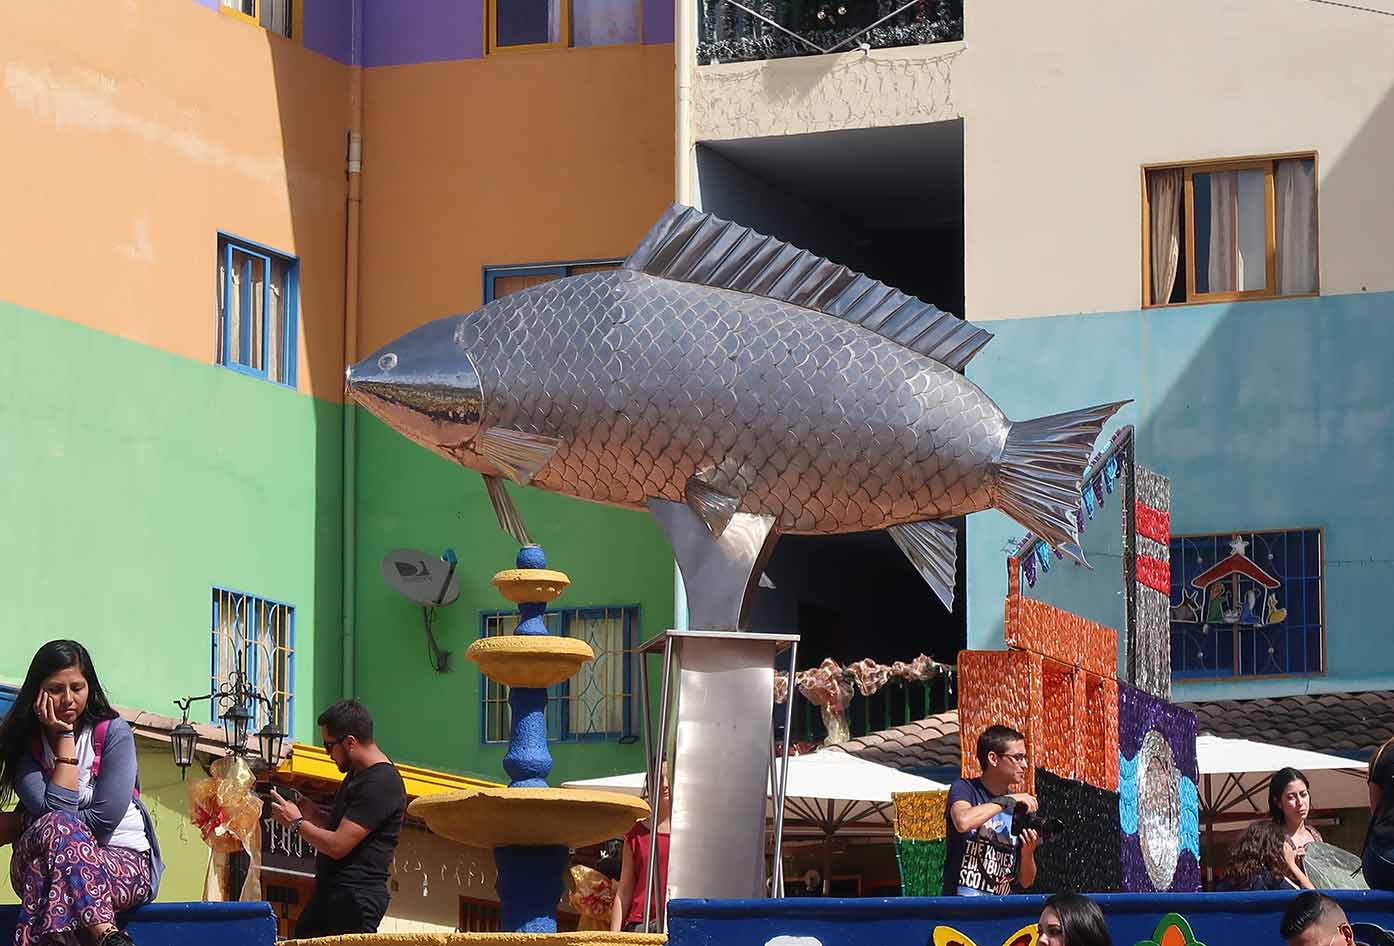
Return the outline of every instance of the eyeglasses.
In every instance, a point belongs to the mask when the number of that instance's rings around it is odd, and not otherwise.
[[[1020,753],[1004,754],[1000,757],[1022,765],[1027,764],[1028,758],[1027,753],[1024,752]]]
[[[323,746],[326,753],[331,753],[334,748],[343,742],[349,737],[342,737],[338,739],[327,739],[323,742]]]

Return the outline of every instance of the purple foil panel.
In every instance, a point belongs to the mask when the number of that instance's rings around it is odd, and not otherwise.
[[[1198,781],[1198,766],[1196,753],[1197,722],[1193,712],[1159,699],[1133,687],[1119,683],[1119,752],[1122,757],[1130,759],[1137,756],[1148,731],[1156,729],[1166,738],[1178,771],[1194,782]]]
[[[483,0],[364,0],[364,67],[370,67],[481,58],[483,54]]]
[[[1121,849],[1121,867],[1123,890],[1127,892],[1142,893],[1156,892],[1148,875],[1138,837],[1134,835],[1123,835]],[[1201,882],[1199,862],[1190,850],[1181,850],[1172,882],[1165,892],[1195,892],[1200,890]]]

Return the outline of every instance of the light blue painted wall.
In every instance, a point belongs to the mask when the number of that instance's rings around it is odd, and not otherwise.
[[[1172,530],[1176,534],[1306,527],[1325,529],[1327,674],[1322,677],[1184,684],[1175,688],[1178,700],[1233,698],[1394,687],[1394,418],[1394,292],[996,321],[987,325],[997,336],[969,366],[968,374],[1013,418],[1026,418],[1123,398],[1134,399],[1105,431],[1100,444],[1121,424],[1137,424],[1139,462],[1172,478]],[[998,512],[968,518],[969,647],[1001,648],[1006,544],[1024,531]],[[1118,560],[1101,556],[1087,611],[1120,615]],[[1107,538],[1116,549],[1117,505],[1111,496],[1108,510],[1086,533],[1086,550],[1100,548]],[[1059,563],[1047,583],[1074,567]]]

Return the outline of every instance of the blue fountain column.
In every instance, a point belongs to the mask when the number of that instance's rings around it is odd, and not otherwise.
[[[563,845],[547,846],[505,846],[494,849],[494,857],[497,873],[496,890],[500,898],[501,926],[507,932],[538,933],[556,933],[555,912],[563,890],[565,872],[569,864],[569,849]],[[546,713],[547,690],[540,688],[516,688],[510,688],[509,701],[511,713],[509,748],[503,760],[503,767],[511,779],[510,788],[545,788],[553,763],[547,744]],[[546,602],[519,604],[520,623],[514,633],[527,636],[548,634],[543,617]],[[545,554],[539,546],[524,546],[517,555],[516,567],[522,569],[546,568]]]

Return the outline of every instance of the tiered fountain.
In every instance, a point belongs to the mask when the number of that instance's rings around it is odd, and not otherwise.
[[[546,735],[546,688],[571,678],[595,654],[585,641],[548,635],[543,618],[546,607],[570,582],[564,573],[548,569],[542,548],[530,545],[520,549],[515,568],[497,573],[492,581],[502,595],[519,606],[520,622],[514,635],[480,638],[466,652],[488,678],[508,686],[511,717],[509,748],[502,764],[512,780],[507,788],[480,787],[416,799],[408,809],[434,833],[467,845],[494,849],[503,932],[357,937],[354,942],[448,943],[661,944],[667,938],[654,934],[596,932],[556,933],[556,914],[571,850],[622,836],[650,811],[645,801],[620,793],[548,788],[546,780],[552,766]]]

